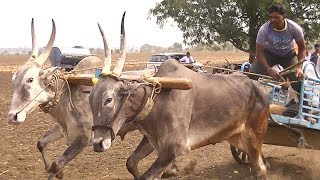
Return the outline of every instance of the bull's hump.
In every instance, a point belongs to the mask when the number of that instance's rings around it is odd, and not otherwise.
[[[161,64],[158,70],[158,72],[156,76],[170,76],[170,74],[174,74],[180,76],[178,75],[183,75],[180,77],[184,77],[187,74],[194,74],[195,72],[189,69],[175,60],[168,60]]]

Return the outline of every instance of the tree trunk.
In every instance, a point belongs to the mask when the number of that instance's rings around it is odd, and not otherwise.
[[[259,27],[257,27],[259,23],[257,22],[259,21],[258,16],[259,0],[250,0],[250,2],[251,6],[248,6],[249,27],[249,62],[252,63],[255,59],[256,42],[257,34]]]

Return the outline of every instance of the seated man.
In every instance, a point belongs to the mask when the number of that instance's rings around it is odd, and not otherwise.
[[[192,56],[190,56],[190,52],[188,52],[187,51],[186,56],[183,57],[178,61],[187,63],[191,64],[195,62],[196,61],[194,61]]]
[[[280,64],[284,69],[304,59],[305,55],[305,45],[303,32],[301,27],[296,23],[291,20],[285,18],[285,7],[282,5],[271,5],[268,10],[269,16],[269,21],[262,25],[259,30],[256,41],[256,55],[257,59],[254,63],[251,72],[255,73],[264,74],[270,75],[276,79],[280,79],[280,74],[271,68],[273,65]],[[301,64],[296,70],[296,76],[300,77],[302,75],[302,71]],[[298,52],[296,55],[294,48],[295,42],[298,47]]]
[[[285,14],[285,9],[284,5],[271,5],[268,10],[269,16],[269,21],[262,25],[259,30],[257,35],[256,44],[256,60],[253,65],[250,71],[254,73],[267,75],[272,76],[275,80],[280,80],[281,76],[280,76],[279,72],[272,68],[275,65],[279,64],[285,69],[291,65],[295,64],[299,61],[302,61],[305,57],[306,46],[305,45],[303,31],[301,27],[296,23],[292,20],[286,19]],[[302,64],[296,68],[296,77],[301,77],[303,74],[302,68]],[[299,93],[301,88],[301,83],[295,83],[291,85],[294,90]],[[306,118],[313,123],[317,121],[312,118]],[[298,48],[297,52],[295,52],[295,43]],[[302,111],[306,112],[309,111],[305,109]],[[288,80],[293,80],[291,76]]]

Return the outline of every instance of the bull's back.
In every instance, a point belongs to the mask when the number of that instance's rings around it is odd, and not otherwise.
[[[180,114],[186,114],[185,121],[190,121],[189,132],[189,138],[191,145],[198,146],[205,145],[209,140],[213,143],[221,141],[234,133],[241,124],[245,124],[245,122],[249,116],[251,110],[255,110],[256,103],[259,101],[261,106],[266,106],[268,103],[268,96],[259,87],[259,85],[244,75],[229,75],[207,74],[202,74],[194,72],[174,61],[169,61],[160,66],[159,70],[156,76],[183,77],[192,78],[192,89],[187,91],[177,90],[172,90],[176,93],[171,93],[175,98],[171,97],[171,99],[180,99],[175,96],[181,96],[184,102],[176,102],[178,106],[170,108],[175,108],[172,112],[184,112]]]

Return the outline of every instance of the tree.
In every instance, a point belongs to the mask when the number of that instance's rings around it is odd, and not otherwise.
[[[283,3],[286,5],[288,18],[293,20],[302,26],[305,32],[305,37],[306,41],[313,41],[320,38],[320,5],[319,0],[200,0],[196,1],[190,0],[163,0],[155,5],[154,9],[150,9],[150,15],[155,16],[157,20],[157,24],[161,27],[170,19],[174,20],[183,32],[184,42],[191,45],[199,44],[211,45],[216,42],[219,43],[231,42],[237,49],[250,53],[255,51],[255,46],[257,33],[260,26],[267,21],[268,17],[267,12],[268,7],[274,3]]]
[[[141,46],[140,49],[141,52],[150,52],[152,50],[152,46],[148,44],[145,44]]]
[[[167,51],[172,52],[177,52],[182,51],[182,44],[180,43],[175,42],[172,46],[167,48]]]
[[[93,54],[94,54],[95,49],[93,48],[89,48],[90,53]]]
[[[140,47],[140,52],[161,52],[165,49],[163,47],[150,45],[151,44],[145,44]]]

